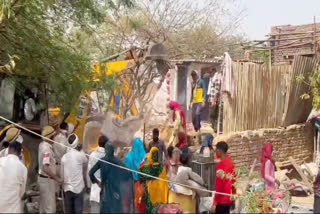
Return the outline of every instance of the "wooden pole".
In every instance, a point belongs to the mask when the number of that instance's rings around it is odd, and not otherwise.
[[[126,50],[121,52],[105,58],[100,60],[100,63],[104,63],[114,59],[120,56],[121,55],[122,55],[126,53],[132,49],[128,49]]]
[[[144,121],[143,134],[143,141],[146,146],[145,142],[146,144],[145,139],[145,135],[146,129],[145,131],[146,127],[145,123]]]
[[[66,213],[65,210],[64,196],[64,194],[63,187],[59,185],[61,195],[62,201],[62,210],[64,214]]]
[[[297,163],[292,157],[289,157],[289,160],[290,162],[294,167],[302,179],[303,183],[312,190],[313,188],[312,183],[310,183],[307,177],[303,172],[301,168]]]
[[[316,36],[317,32],[317,27],[316,20],[316,16],[314,16],[313,19],[314,26],[312,27],[314,27],[313,31],[314,29],[313,38],[313,44],[314,54],[317,54],[317,46],[316,48],[317,44],[317,34]]]
[[[319,140],[320,136],[320,132],[318,129],[317,133],[317,137],[316,148],[316,159],[318,159],[319,153],[319,148],[320,138]]]
[[[245,187],[245,192],[247,190],[249,183],[250,176],[251,176],[253,172],[256,165],[257,159],[258,158],[255,158],[251,166],[250,171],[248,177],[248,181]]]
[[[219,99],[218,110],[218,114],[217,129],[217,135],[220,135],[220,130],[221,132],[220,128],[221,122],[220,123],[221,119],[221,114],[222,106],[222,102],[223,96],[222,98],[221,88],[220,91]]]
[[[296,35],[307,34],[311,34],[315,31],[307,31],[303,32],[297,32],[283,33],[278,33],[265,35],[268,36],[279,36],[292,35]],[[320,31],[315,32],[318,33],[320,32]]]
[[[258,43],[258,45],[264,42],[273,42],[280,41],[295,40],[305,39],[309,38],[313,38],[315,36],[319,37],[320,36],[319,33],[315,33],[315,35],[313,31],[309,33],[311,34],[310,35],[304,36],[297,36],[289,38],[281,39],[272,39],[258,40],[254,40],[251,42]],[[273,35],[276,36],[281,36],[280,34],[278,35]],[[292,34],[287,34],[290,35],[294,35]],[[246,44],[245,42],[244,44]],[[317,34],[319,35],[316,35]]]
[[[269,66],[268,67],[270,68],[268,68],[271,73],[272,61],[272,50],[269,50]]]
[[[243,186],[244,188],[242,189],[242,193],[245,193],[248,188],[249,184],[250,178],[254,170],[257,160],[257,158],[255,158],[251,166],[247,179],[245,182],[244,186]],[[236,201],[236,213],[240,213],[241,209],[240,211],[240,202],[238,198]]]
[[[317,144],[318,142],[317,143],[318,139],[317,136],[318,132],[316,128],[314,126],[313,128],[313,162],[316,163],[317,151]]]

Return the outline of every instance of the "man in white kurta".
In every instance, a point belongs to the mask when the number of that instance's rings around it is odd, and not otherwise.
[[[23,203],[22,198],[25,192],[27,177],[27,169],[24,165],[20,160],[19,157],[21,154],[21,150],[22,146],[19,142],[15,141],[9,145],[8,156],[0,158],[0,213],[23,213]]]
[[[94,151],[90,154],[88,166],[88,174],[90,170],[97,162],[97,161],[105,156],[105,151],[104,147],[108,139],[106,136],[103,135],[99,137],[99,146],[96,151]],[[90,195],[90,199],[91,213],[100,213],[100,191],[101,191],[100,187],[96,184],[92,184],[91,189]],[[100,181],[101,181],[100,170],[98,170],[95,174],[96,178]]]
[[[61,173],[63,181],[64,197],[64,204],[66,213],[83,213],[83,201],[84,203],[83,195],[83,191],[86,186],[86,174],[84,170],[88,162],[87,158],[84,153],[80,152],[78,147],[79,143],[79,139],[76,134],[71,134],[68,139],[70,147],[67,153],[62,157],[61,162]]]

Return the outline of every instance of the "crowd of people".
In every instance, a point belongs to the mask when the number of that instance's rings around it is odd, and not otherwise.
[[[68,129],[66,124],[62,123],[57,131],[51,126],[44,127],[42,131],[43,140],[39,145],[39,160],[38,183],[40,194],[39,213],[53,213],[57,211],[56,196],[62,194],[65,213],[83,213],[84,201],[84,192],[90,193],[90,213],[156,213],[160,210],[189,213],[196,213],[196,196],[207,196],[206,185],[201,177],[190,169],[190,156],[184,138],[178,137],[178,141],[166,148],[165,144],[159,137],[159,130],[153,129],[153,140],[147,145],[139,138],[135,138],[132,145],[132,150],[128,153],[123,161],[115,157],[114,144],[104,135],[100,136],[98,142],[99,148],[88,156],[82,151],[78,136]],[[0,196],[0,213],[24,213],[24,201],[28,173],[22,153],[22,145],[23,139],[18,128],[12,126],[7,129],[0,160]],[[231,194],[236,194],[233,185],[235,179],[234,166],[228,152],[228,144],[224,142],[218,142],[215,147],[215,157],[218,161],[216,168],[215,188],[216,192],[212,206],[212,213],[230,213],[232,202]],[[262,151],[261,176],[265,181],[267,193],[276,189],[275,167],[272,157],[272,143],[265,143]],[[318,210],[319,190],[319,174],[315,182],[315,210]],[[60,150],[56,150],[57,145],[61,146]],[[184,133],[179,131],[177,135],[181,135]]]
[[[178,200],[175,194],[190,196],[195,194],[190,190],[174,190],[179,188],[164,181],[155,179],[155,177],[174,180],[176,176],[181,183],[188,184],[188,180],[197,182],[200,186],[204,184],[201,178],[185,167],[189,160],[186,132],[186,120],[182,107],[176,102],[170,102],[169,107],[173,112],[174,131],[168,143],[168,147],[159,137],[159,129],[153,129],[153,140],[147,146],[138,138],[134,140],[132,151],[128,153],[124,163],[114,156],[113,145],[106,136],[100,136],[99,141],[99,148],[88,157],[82,150],[77,135],[73,134],[73,126],[64,122],[56,129],[50,126],[43,127],[41,134],[44,138],[39,145],[38,156],[38,183],[40,194],[39,209],[40,213],[56,213],[56,195],[64,197],[64,211],[80,213],[83,211],[83,193],[89,189],[90,182],[86,181],[89,173],[92,184],[90,196],[91,212],[115,212],[133,209],[149,212],[157,205],[164,204]],[[1,193],[11,192],[15,195],[5,194],[9,197],[3,197],[0,202],[4,204],[0,208],[1,212],[23,212],[22,199],[24,195],[27,178],[25,162],[23,154],[21,130],[11,125],[6,132],[6,137],[2,144],[0,155],[0,169],[2,173],[0,177],[2,183],[8,183],[0,187]],[[193,83],[192,92],[193,125],[196,131],[200,131],[201,123],[201,111],[205,104],[207,94],[206,85],[195,70],[192,74]],[[126,206],[121,206],[116,202],[120,196],[111,193],[118,190],[113,188],[123,182],[130,183],[128,178],[132,176],[132,184],[134,192],[132,208],[128,202]],[[128,176],[128,172],[116,166],[121,166],[153,176],[151,177],[139,175],[135,172]],[[114,165],[109,165],[99,159],[112,163]],[[108,206],[104,206],[104,201],[108,201]],[[17,166],[13,168],[8,167],[7,162],[11,166]],[[129,199],[130,194],[126,194],[126,198]],[[194,206],[188,210],[194,211]],[[30,105],[31,112],[34,107]],[[9,178],[11,182],[6,182]],[[110,202],[114,199],[114,203]],[[13,189],[18,191],[11,191]]]
[[[79,137],[74,133],[75,127],[63,121],[57,129],[50,126],[43,127],[41,134],[43,138],[38,151],[38,176],[37,180],[40,194],[39,201],[39,213],[57,213],[56,197],[63,197],[63,208],[65,213],[84,213],[84,193],[90,194],[90,213],[156,213],[164,210],[170,212],[196,213],[196,197],[208,196],[207,185],[202,178],[190,168],[190,152],[188,148],[186,128],[186,118],[182,108],[177,102],[171,101],[168,106],[172,110],[173,132],[168,142],[163,142],[160,138],[160,133],[158,129],[153,129],[151,142],[147,144],[137,137],[133,141],[131,151],[127,153],[124,160],[120,160],[115,154],[115,146],[106,135],[101,134],[98,139],[98,149],[87,155],[82,149]],[[0,153],[0,213],[24,213],[24,206],[23,201],[26,197],[27,170],[24,159],[22,148],[23,137],[20,130],[12,125],[5,128],[6,134]],[[224,142],[218,142],[215,147],[215,153],[213,157],[217,162],[216,168],[214,200],[212,206],[212,213],[230,213],[232,202],[231,194],[236,193],[233,185],[235,181],[235,167],[228,153],[228,144]],[[201,127],[201,112],[205,104],[207,95],[212,96],[210,101],[213,105],[217,105],[217,94],[219,84],[213,78],[212,89],[207,94],[206,85],[195,70],[192,74],[193,83],[192,108],[193,115],[192,119],[195,131],[199,131]],[[263,146],[261,165],[261,177],[265,180],[267,192],[272,192],[276,187],[275,167],[272,157],[272,144],[268,143]],[[199,152],[206,154],[206,149],[213,150],[212,137],[208,135]],[[315,201],[319,201],[320,176],[318,174],[315,185]],[[319,210],[318,206],[314,209]]]
[[[100,136],[98,142],[99,148],[88,156],[82,151],[78,136],[68,129],[68,124],[62,123],[58,129],[46,125],[42,130],[43,141],[39,144],[38,163],[38,183],[40,195],[39,200],[39,213],[53,213],[57,212],[56,196],[63,197],[64,213],[82,213],[84,205],[84,192],[90,193],[90,213],[156,213],[158,209],[175,210],[190,213],[196,213],[196,197],[205,194],[201,190],[206,189],[206,185],[201,177],[190,169],[190,156],[186,141],[184,112],[177,103],[171,102],[170,107],[174,112],[174,122],[179,121],[176,126],[173,143],[166,148],[165,144],[159,137],[159,130],[154,128],[152,141],[147,145],[139,138],[135,138],[132,145],[132,150],[128,153],[123,161],[117,158],[114,153],[114,144],[104,135]],[[6,132],[5,147],[0,153],[0,181],[6,185],[1,185],[0,190],[1,197],[0,202],[0,213],[14,212],[19,213],[24,212],[24,203],[27,178],[27,170],[22,157],[22,145],[23,139],[19,128],[11,127]],[[226,155],[227,149],[227,143],[221,143],[217,145],[217,150]],[[228,158],[220,154],[221,162],[228,161],[225,165],[232,164]],[[220,203],[230,202],[217,199],[216,204],[219,210]],[[163,208],[164,204],[168,207]]]
[[[104,135],[100,136],[98,142],[99,148],[88,156],[82,151],[78,136],[72,132],[75,131],[66,123],[62,122],[57,130],[50,126],[45,126],[42,130],[43,141],[39,144],[38,161],[38,183],[40,194],[39,213],[53,213],[57,212],[56,195],[63,197],[64,213],[83,213],[84,192],[90,193],[90,213],[155,213],[165,205],[167,210],[179,210],[186,213],[196,213],[196,196],[206,196],[206,185],[201,177],[190,168],[190,156],[187,141],[185,116],[181,106],[176,102],[170,102],[168,107],[172,110],[174,126],[173,133],[168,143],[168,148],[160,138],[159,129],[153,129],[152,141],[147,145],[139,138],[135,138],[132,145],[132,150],[128,153],[123,161],[117,158],[114,153],[114,144]],[[27,177],[27,170],[24,164],[22,154],[22,146],[23,139],[20,134],[20,130],[11,126],[6,132],[6,142],[3,144],[6,148],[0,152],[4,156],[0,160],[0,169],[2,174],[7,174],[6,178],[0,175],[0,180],[8,185],[0,187],[0,194],[10,191],[12,194],[0,199],[0,212],[23,212],[23,201]],[[220,161],[217,167],[217,173],[215,187],[218,192],[232,194],[233,176],[218,177],[218,173],[221,169],[227,175],[234,173],[234,167],[230,158],[227,154],[228,146],[225,142],[219,142],[216,146],[216,156]],[[216,194],[212,210],[221,213],[230,213],[231,201],[230,196]],[[9,162],[14,169],[8,167]],[[9,177],[11,182],[5,182]],[[207,142],[209,147],[213,146]],[[90,177],[90,182],[86,179]]]

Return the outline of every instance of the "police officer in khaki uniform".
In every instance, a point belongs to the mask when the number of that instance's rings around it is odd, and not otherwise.
[[[22,144],[23,142],[23,137],[21,135],[21,130],[11,125],[11,129],[10,127],[6,132],[6,134],[5,141],[6,141],[10,144],[16,141]],[[0,152],[0,157],[3,157],[8,155],[8,152],[9,148],[6,148]],[[23,152],[23,148],[22,146],[22,151],[20,157],[19,157],[23,164],[26,165],[25,162],[25,158]]]
[[[39,154],[38,158],[39,162],[39,173],[38,182],[40,190],[40,202],[39,213],[56,213],[56,199],[55,195],[56,191],[56,182],[61,185],[62,179],[57,176],[56,171],[56,161],[53,150],[52,146],[53,142],[43,139],[39,146]],[[50,139],[53,139],[56,133],[54,129],[50,126],[45,126],[42,131],[42,136],[46,137]]]

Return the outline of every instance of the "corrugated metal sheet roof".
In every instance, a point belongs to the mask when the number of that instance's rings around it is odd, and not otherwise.
[[[219,57],[220,58],[216,57],[218,58],[208,59],[180,59],[170,60],[170,62],[177,63],[177,64],[184,63],[200,63],[207,64],[218,63],[222,63],[223,59],[221,56],[221,58]]]
[[[266,62],[259,60],[251,60],[243,59],[241,60],[234,60],[234,62],[240,62],[249,63],[253,63],[262,64]]]
[[[223,57],[215,57],[217,58],[209,59],[180,59],[170,60],[170,62],[178,64],[187,63],[197,63],[208,64],[217,63],[219,64],[223,62]],[[262,64],[264,63],[264,61],[256,60],[238,59],[239,60],[233,60],[236,62],[248,62]]]

